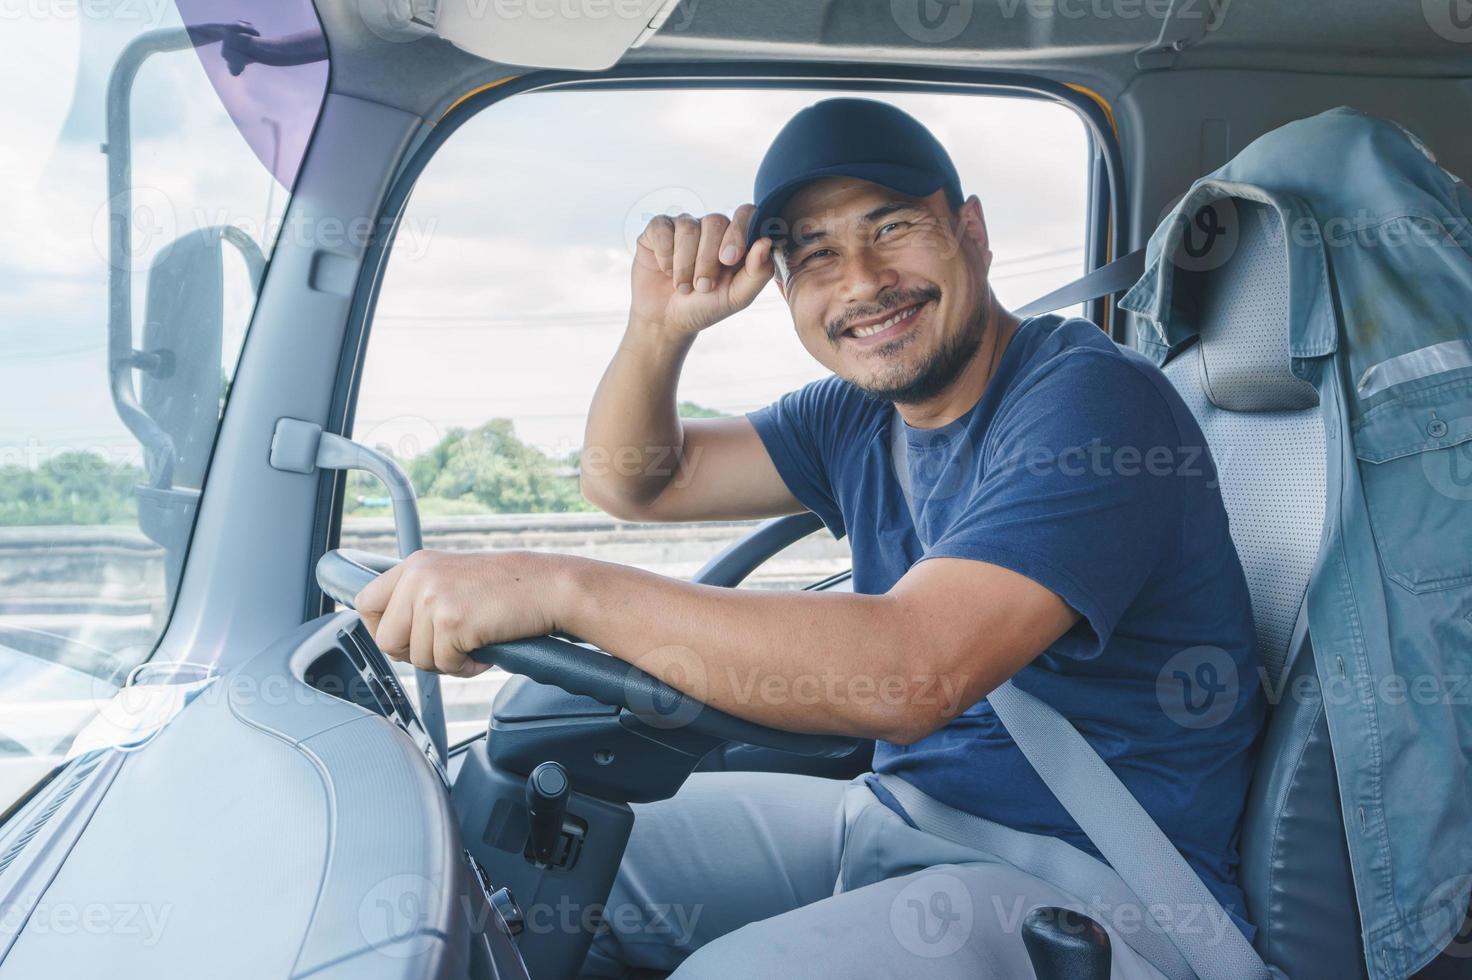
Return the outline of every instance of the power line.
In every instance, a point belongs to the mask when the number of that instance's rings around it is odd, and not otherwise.
[[[431,316],[409,313],[376,315],[375,323],[389,325],[408,324],[420,331],[537,327],[548,328],[616,327],[628,318],[627,307],[601,309],[554,312],[531,311],[500,316],[488,316],[481,314],[438,314]],[[1042,259],[1083,252],[1083,245],[1041,251],[998,261],[993,265],[993,269],[1003,269]],[[1069,263],[990,276],[993,281],[1075,268],[1075,264]],[[786,304],[778,299],[754,302],[747,311],[763,312],[786,310]]]
[[[1038,259],[1079,252],[1083,251],[1083,245],[1076,245],[1020,256],[1016,256],[1002,259],[994,263],[994,267],[1004,267]]]
[[[1011,273],[1005,275],[988,277],[992,281],[1010,279],[1043,274],[1057,271],[1076,270],[1080,267],[1072,263],[1068,263],[1048,267]]]

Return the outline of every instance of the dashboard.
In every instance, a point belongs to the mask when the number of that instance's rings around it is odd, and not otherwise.
[[[334,644],[314,655],[315,647],[307,647],[300,658],[302,681],[314,689],[357,705],[384,718],[400,729],[418,749],[448,788],[448,782],[430,737],[420,721],[417,710],[389,661],[377,646],[357,616],[337,630]]]
[[[353,613],[336,613],[301,626],[206,688],[143,749],[127,752],[109,750],[73,761],[0,830],[0,978],[52,976],[267,978],[394,980],[441,977],[522,980],[527,973],[481,870],[462,844],[443,769],[397,677]]]

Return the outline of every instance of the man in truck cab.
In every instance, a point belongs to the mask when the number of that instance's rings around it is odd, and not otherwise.
[[[875,738],[872,772],[850,782],[786,773],[697,772],[673,799],[641,806],[586,974],[612,976],[637,967],[689,975],[1030,977],[1019,921],[1034,906],[1110,902],[1091,886],[1113,872],[1019,750],[985,698],[1009,678],[1072,722],[1174,844],[1222,908],[1169,910],[1174,922],[1210,933],[1234,925],[1251,938],[1236,880],[1237,834],[1263,714],[1248,592],[1201,429],[1163,373],[1085,320],[1050,315],[1021,320],[1000,306],[987,280],[993,255],[980,201],[965,194],[947,152],[917,120],[879,101],[838,97],[803,109],[777,134],[756,175],[754,202],[729,215],[654,217],[638,239],[628,327],[591,403],[583,455],[582,492],[611,515],[638,521],[740,520],[812,510],[853,548],[853,593],[740,591],[701,586],[595,560],[531,553],[418,553],[364,589],[356,604],[385,652],[418,667],[466,676],[485,668],[464,654],[488,643],[563,630],[635,663],[709,706],[778,729]],[[832,374],[743,417],[680,420],[675,401],[682,363],[701,332],[745,309],[774,278],[804,348]],[[1160,976],[1140,951],[1143,916],[1093,909],[1111,934],[1115,976]],[[1179,705],[1160,695],[1162,677],[1202,681]],[[986,842],[953,828],[988,827]]]

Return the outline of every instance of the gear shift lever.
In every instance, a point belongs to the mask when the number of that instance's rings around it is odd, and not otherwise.
[[[1111,972],[1111,949],[1108,934],[1097,922],[1080,913],[1057,907],[1038,907],[1029,912],[1023,924],[1023,941],[1038,980],[1109,980]]]
[[[529,833],[526,851],[527,856],[539,865],[552,865],[556,860],[570,793],[570,780],[564,768],[558,762],[548,761],[536,766],[527,778],[525,796],[529,821]]]

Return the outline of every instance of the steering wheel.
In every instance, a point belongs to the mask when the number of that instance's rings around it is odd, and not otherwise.
[[[743,720],[697,701],[629,663],[594,649],[552,636],[541,636],[485,646],[469,653],[471,659],[626,710],[657,728],[669,729],[674,718],[685,731],[724,741],[742,742],[803,756],[837,758],[853,752],[859,740],[846,736],[789,732]],[[316,565],[316,579],[324,592],[351,609],[356,595],[367,584],[399,563],[397,559],[350,549],[339,549],[326,552]]]

